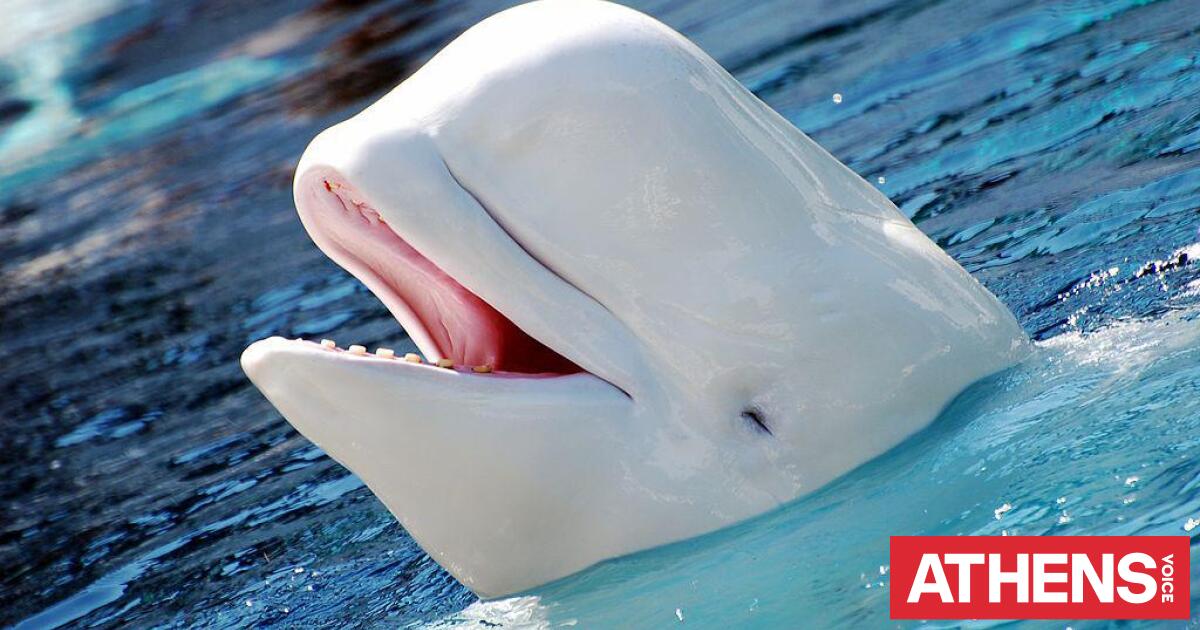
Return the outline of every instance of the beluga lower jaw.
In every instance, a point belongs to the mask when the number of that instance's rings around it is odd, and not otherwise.
[[[363,479],[429,555],[485,598],[523,591],[614,557],[709,532],[775,508],[815,489],[882,453],[928,424],[967,384],[1016,363],[1027,351],[1027,339],[1009,311],[869,185],[742,87],[700,49],[671,29],[631,9],[592,0],[547,0],[504,11],[471,28],[380,101],[315,138],[299,163],[294,190],[300,217],[317,246],[367,285],[396,317],[425,357],[272,338],[250,345],[241,360],[252,381],[298,430]]]

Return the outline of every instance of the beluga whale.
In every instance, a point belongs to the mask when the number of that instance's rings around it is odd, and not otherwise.
[[[611,558],[704,534],[777,508],[816,490],[925,428],[968,384],[1019,362],[1029,349],[1026,335],[1005,306],[919,230],[882,194],[759,100],[692,42],[642,12],[596,0],[544,0],[505,10],[469,29],[375,104],[314,138],[298,164],[293,192],[301,221],[318,248],[368,287],[393,314],[420,354],[275,337],[253,343],[241,357],[248,377],[297,430],[362,479],[432,558],[482,598],[520,593]]]

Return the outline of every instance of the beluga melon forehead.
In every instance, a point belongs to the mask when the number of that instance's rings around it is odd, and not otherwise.
[[[252,380],[296,428],[361,477],[430,555],[478,594],[495,597],[535,587],[605,559],[694,536],[749,518],[816,489],[916,433],[971,382],[1016,363],[1028,349],[1025,337],[1009,310],[899,213],[890,201],[747,91],[696,46],[669,28],[631,9],[592,0],[533,2],[498,14],[463,34],[401,85],[357,116],[322,133],[307,149],[298,168],[294,189],[301,220],[317,245],[379,296],[424,356],[273,338],[251,345],[242,361]]]

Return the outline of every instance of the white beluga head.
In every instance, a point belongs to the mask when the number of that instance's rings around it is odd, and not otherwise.
[[[298,430],[363,479],[420,544],[458,579],[483,597],[515,593],[567,575],[605,559],[712,531],[806,494],[894,446],[932,421],[947,403],[973,381],[1014,364],[1026,352],[1026,337],[1008,310],[869,185],[765,105],[684,37],[637,11],[593,0],[536,2],[506,11],[475,25],[379,102],[314,139],[299,164],[294,191],[301,219],[319,248],[366,284],[384,302],[426,357],[423,362],[276,338],[256,342],[242,357],[249,377]]]

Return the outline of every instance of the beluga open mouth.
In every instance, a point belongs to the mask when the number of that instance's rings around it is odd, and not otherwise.
[[[292,425],[363,480],[431,556],[478,595],[497,596],[527,590],[609,558],[703,534],[775,508],[816,489],[886,451],[930,423],[947,403],[972,382],[1020,361],[1029,344],[1009,311],[869,185],[742,87],[702,51],[673,30],[631,9],[593,0],[546,0],[506,10],[469,29],[385,97],[314,139],[298,164],[294,192],[300,217],[316,245],[378,295],[425,356],[273,338],[251,344],[241,359],[248,376]]]
[[[429,360],[444,367],[459,366],[476,373],[501,373],[548,376],[577,373],[580,368],[523,331],[497,310],[462,285],[413,247],[371,206],[346,182],[330,177],[309,177],[299,185],[313,187],[303,192],[306,202],[299,205],[302,220],[313,239],[328,256],[363,282],[389,309]]]

